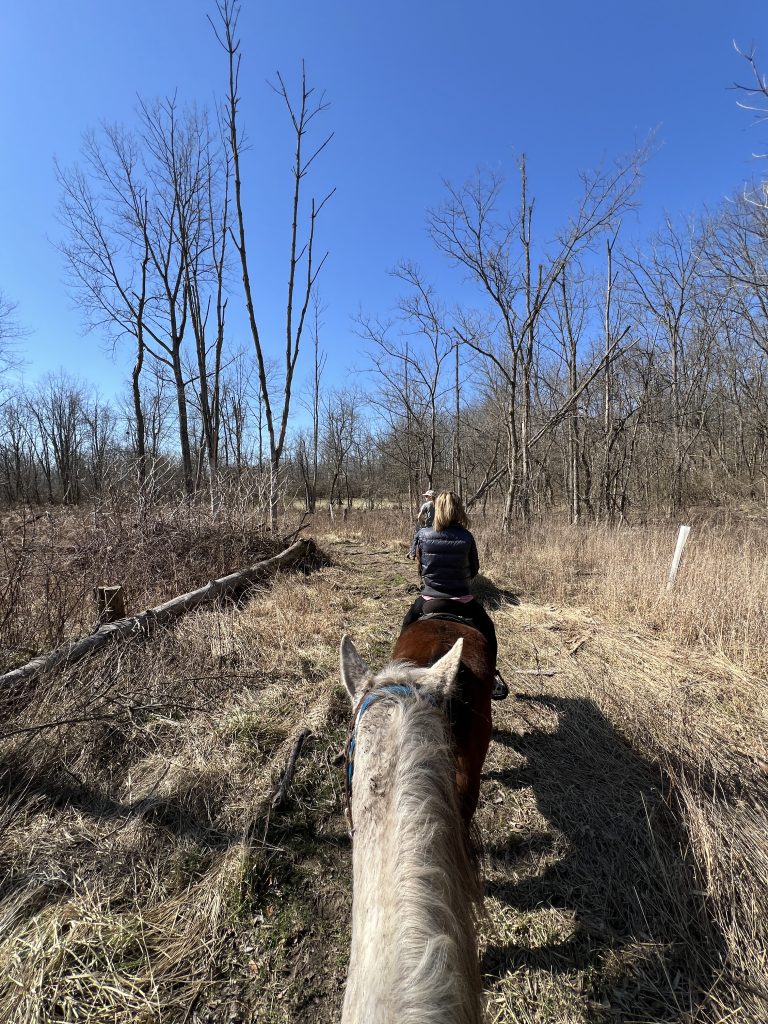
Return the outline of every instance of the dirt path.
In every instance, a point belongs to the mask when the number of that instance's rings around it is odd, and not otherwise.
[[[655,677],[658,685],[670,685],[675,670],[665,663],[665,679],[659,680],[645,636],[613,636],[584,612],[518,603],[509,581],[484,581],[480,587],[496,619],[500,640],[500,665],[514,696],[494,705],[495,730],[484,772],[477,819],[485,845],[487,890],[482,953],[491,1021],[684,1021],[695,1008],[694,989],[706,982],[687,961],[684,942],[691,909],[680,905],[691,886],[681,853],[686,841],[663,798],[663,783],[656,768],[635,752],[611,719],[617,698],[613,668],[634,661]],[[373,549],[359,543],[330,539],[322,541],[351,600],[345,624],[369,662],[378,668],[390,654],[402,616],[416,590],[413,567],[398,548]],[[336,916],[336,929],[311,940],[334,951],[319,965],[310,957],[314,974],[336,971],[332,995],[305,1019],[335,1020],[348,946],[349,858],[342,818],[332,813],[321,826],[334,840],[325,850],[323,875],[333,883],[314,892],[330,920]],[[343,734],[338,725],[327,732],[326,759],[336,748]]]

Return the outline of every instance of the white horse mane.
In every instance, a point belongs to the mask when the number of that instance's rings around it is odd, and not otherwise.
[[[475,922],[481,895],[481,880],[457,797],[455,777],[456,767],[445,716],[434,704],[410,695],[390,694],[370,705],[358,719],[352,792],[354,897],[351,959],[342,1021],[351,1024],[480,1024],[483,1018]],[[443,699],[451,686],[434,678],[433,670],[393,663],[372,679],[367,669],[363,685],[355,689],[355,698],[387,685],[402,684]]]

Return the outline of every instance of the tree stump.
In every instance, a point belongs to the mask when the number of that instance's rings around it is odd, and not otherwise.
[[[126,613],[125,608],[124,590],[121,585],[115,586],[101,586],[94,588],[98,619],[99,625],[114,622],[125,617]]]

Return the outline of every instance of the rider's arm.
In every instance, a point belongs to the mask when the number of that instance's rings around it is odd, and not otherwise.
[[[471,542],[469,552],[469,566],[471,579],[473,578],[479,573],[479,555],[474,537],[471,537]]]

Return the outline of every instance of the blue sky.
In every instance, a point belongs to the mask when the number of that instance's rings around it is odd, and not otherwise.
[[[760,170],[751,153],[768,149],[768,126],[754,128],[729,85],[748,76],[731,43],[757,46],[758,61],[768,70],[768,5],[756,0],[709,0],[525,4],[512,0],[366,3],[245,1],[241,21],[243,118],[251,146],[244,171],[251,249],[258,254],[257,314],[278,345],[286,279],[291,151],[284,111],[266,83],[278,69],[294,84],[304,57],[310,77],[331,103],[324,125],[336,135],[317,167],[316,192],[335,185],[338,193],[324,212],[319,243],[331,253],[320,287],[327,308],[321,344],[329,353],[328,380],[347,380],[349,368],[363,364],[352,320],[358,309],[385,315],[399,291],[387,272],[399,259],[415,258],[450,302],[458,284],[450,269],[434,254],[424,233],[425,210],[441,202],[444,178],[460,182],[481,165],[514,177],[517,157],[525,151],[541,232],[550,234],[566,219],[578,194],[577,170],[626,153],[656,127],[660,146],[647,169],[640,212],[627,233],[650,231],[665,213],[691,213],[718,202]],[[112,354],[102,337],[82,334],[80,316],[65,288],[63,261],[53,244],[59,236],[54,156],[66,165],[76,161],[82,133],[103,120],[131,123],[138,93],[150,99],[178,92],[179,100],[210,103],[223,91],[225,66],[206,20],[213,0],[33,0],[4,4],[0,22],[0,225],[0,290],[19,304],[17,316],[32,332],[25,345],[27,379],[60,367],[96,383],[107,396],[120,390],[127,373],[128,349]],[[242,319],[232,317],[232,329],[241,331]]]

